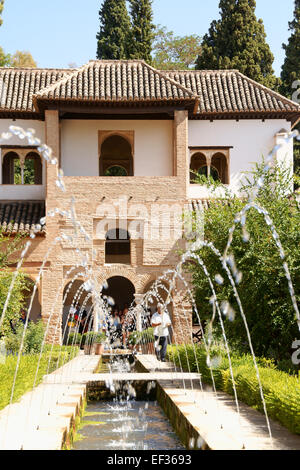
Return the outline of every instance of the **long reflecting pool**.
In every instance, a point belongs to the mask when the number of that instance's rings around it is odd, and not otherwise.
[[[89,403],[77,434],[73,449],[76,450],[110,450],[114,449],[125,450],[184,450],[183,446],[174,432],[168,420],[159,406],[156,402],[142,401],[116,401],[107,402],[95,402]]]

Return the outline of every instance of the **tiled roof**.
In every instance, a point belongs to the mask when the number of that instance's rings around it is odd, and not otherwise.
[[[233,113],[237,112],[241,113],[256,112],[300,112],[300,107],[294,102],[250,79],[236,70],[220,70],[216,71],[202,70],[196,71],[167,71],[166,75],[178,82],[183,86],[190,90],[195,94],[199,96],[199,104],[198,113]]]
[[[30,235],[33,232],[39,235],[44,234],[45,227],[40,225],[40,219],[45,216],[45,203],[36,201],[31,202],[25,201],[11,201],[7,202],[0,202],[0,229],[2,233],[11,235],[20,234]]]
[[[184,100],[186,99],[195,101],[196,97],[192,91],[188,90],[174,80],[142,61],[131,60],[133,61],[92,61],[57,82],[38,92],[35,97],[37,104],[41,99],[54,100],[71,100],[105,102],[126,102]]]
[[[32,100],[32,96],[40,90],[56,82],[64,76],[73,70],[66,70],[30,68],[30,69],[23,68],[19,69],[13,68],[0,68],[0,112],[10,111],[11,112],[35,112]]]
[[[155,102],[162,104],[172,101],[186,101],[193,105],[199,102],[198,113],[199,118],[240,116],[245,117],[251,114],[256,115],[262,115],[266,118],[284,116],[293,121],[300,117],[300,106],[277,93],[248,78],[237,70],[203,71],[158,71],[141,61],[98,61],[94,60],[78,69],[28,69],[0,68],[0,90],[1,94],[0,111],[1,115],[20,112],[40,116],[47,103],[55,101],[72,102],[100,102],[104,105],[140,103],[144,105]]]

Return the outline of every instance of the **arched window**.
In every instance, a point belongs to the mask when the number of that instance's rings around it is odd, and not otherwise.
[[[190,183],[195,185],[196,181],[197,175],[203,175],[207,177],[211,177],[214,181],[219,181],[223,184],[229,184],[229,176],[228,165],[229,153],[227,158],[224,153],[216,151],[218,149],[207,149],[202,152],[198,152],[193,155],[191,159],[190,170]]]
[[[203,175],[207,177],[208,175],[208,170],[206,158],[204,154],[200,153],[197,153],[192,156],[191,160],[190,171],[190,180],[191,184],[195,184],[195,182],[197,175],[195,174]]]
[[[227,160],[224,154],[219,152],[213,155],[211,162],[211,175],[215,180],[219,180],[220,181],[224,184],[228,184],[228,167]]]
[[[108,231],[106,235],[105,250],[105,263],[110,264],[131,264],[131,256],[130,235],[126,230],[117,228]]]
[[[117,135],[113,135],[106,138],[102,144],[101,149],[100,162],[100,166],[99,170],[100,176],[133,176],[133,162],[132,149],[130,143],[124,137]]]
[[[13,185],[42,185],[42,164],[40,155],[33,151],[27,152],[23,148],[19,151],[10,151],[4,155],[2,163],[2,184]]]
[[[11,185],[18,184],[22,184],[22,180],[20,160],[18,154],[12,151],[6,154],[3,159],[2,166],[2,184]]]
[[[26,156],[25,160],[24,169],[24,184],[35,185],[41,185],[42,183],[42,165],[40,156],[36,153],[35,152],[31,152]]]

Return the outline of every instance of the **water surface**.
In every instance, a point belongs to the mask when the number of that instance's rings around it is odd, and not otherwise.
[[[126,402],[114,401],[106,402],[89,403],[86,410],[86,414],[81,423],[81,427],[77,434],[77,439],[73,446],[74,450],[170,450],[185,450],[172,428],[167,418],[164,414],[159,405],[155,402],[131,401]]]

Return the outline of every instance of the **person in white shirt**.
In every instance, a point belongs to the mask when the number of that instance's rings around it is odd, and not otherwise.
[[[167,311],[162,311],[162,304],[158,304],[157,308],[157,312],[154,313],[151,319],[151,324],[154,328],[155,343],[160,346],[160,350],[158,347],[155,348],[157,357],[157,359],[163,362],[166,362],[167,342],[169,334],[169,326],[171,326],[171,320],[169,315]]]

